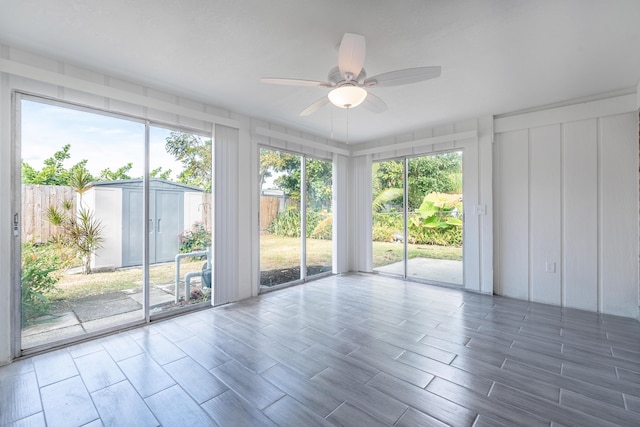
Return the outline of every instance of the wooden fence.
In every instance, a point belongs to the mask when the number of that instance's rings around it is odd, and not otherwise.
[[[23,242],[33,241],[34,242],[45,242],[58,233],[58,227],[52,225],[47,221],[46,217],[49,206],[55,206],[61,209],[65,200],[71,201],[73,206],[71,212],[75,214],[76,194],[72,187],[42,185],[22,184],[22,208],[21,237]]]
[[[262,196],[260,198],[260,230],[261,232],[266,230],[276,216],[279,210],[280,201],[280,197]]]

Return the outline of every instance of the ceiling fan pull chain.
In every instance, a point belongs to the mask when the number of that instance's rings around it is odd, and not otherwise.
[[[349,112],[350,108],[346,108],[346,143],[349,144]]]
[[[330,139],[334,140],[334,116],[333,114],[334,110],[332,107],[331,112],[330,120],[331,119],[330,135]]]

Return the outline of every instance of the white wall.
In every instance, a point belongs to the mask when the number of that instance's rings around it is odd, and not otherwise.
[[[521,299],[630,317],[638,316],[638,123],[634,95],[625,96],[497,119],[494,158],[494,186],[496,237],[494,241],[496,293]]]
[[[118,188],[109,188],[93,187],[83,194],[83,205],[89,208],[94,214],[95,218],[101,222],[103,228],[102,233],[105,238],[101,248],[97,250],[92,262],[92,268],[111,267],[122,267],[122,249],[123,243],[122,236],[123,216],[122,189]]]
[[[372,161],[391,159],[406,156],[416,156],[456,150],[463,150],[463,194],[465,206],[465,216],[463,250],[463,272],[465,289],[477,292],[493,293],[493,253],[492,248],[493,230],[491,210],[492,202],[491,186],[492,176],[491,162],[492,138],[492,117],[486,118],[455,123],[447,126],[425,129],[408,134],[358,145],[353,148],[351,168],[351,192],[355,193],[350,198],[350,222],[352,226],[350,250],[351,269],[358,271],[371,271],[371,165]],[[479,215],[475,213],[477,206],[485,207],[485,213]]]
[[[211,213],[211,206],[205,206],[205,193],[199,192],[184,192],[184,213],[183,230],[190,230],[195,222],[203,222],[203,214],[210,215]]]

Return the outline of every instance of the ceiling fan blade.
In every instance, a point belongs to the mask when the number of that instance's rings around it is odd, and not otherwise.
[[[381,113],[388,109],[387,104],[380,98],[370,92],[369,91],[366,98],[361,105],[368,110],[377,113]]]
[[[364,62],[366,50],[366,46],[365,37],[359,34],[345,33],[342,39],[339,50],[338,65],[341,75],[345,80],[356,79],[361,72]]]
[[[324,96],[314,102],[302,111],[299,115],[302,116],[308,116],[314,113],[322,107],[326,105],[330,102],[327,96]]]
[[[316,87],[333,87],[333,83],[311,80],[298,79],[282,78],[261,78],[260,81],[264,83],[295,86]]]
[[[363,83],[363,87],[379,87],[403,85],[422,81],[434,78],[439,77],[441,73],[441,66],[431,66],[429,67],[421,67],[397,70],[381,74],[365,79]]]

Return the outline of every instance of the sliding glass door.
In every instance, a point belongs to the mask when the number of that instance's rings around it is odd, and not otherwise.
[[[462,151],[442,154],[375,162],[372,169],[373,197],[372,207],[373,217],[373,265],[375,271],[429,282],[463,285],[462,252],[463,225],[462,180]]]
[[[182,307],[210,301],[211,189],[211,141],[191,133],[152,126],[145,121],[23,95],[18,105],[20,124],[18,144],[21,156],[19,228],[21,240],[21,273],[20,277],[21,349],[45,348],[59,342],[77,340],[87,335],[121,328]]]
[[[260,155],[260,286],[262,290],[272,289],[281,285],[301,282],[310,277],[325,274],[332,270],[332,214],[331,210],[332,192],[332,163],[328,161],[308,158],[300,155],[261,147]]]

